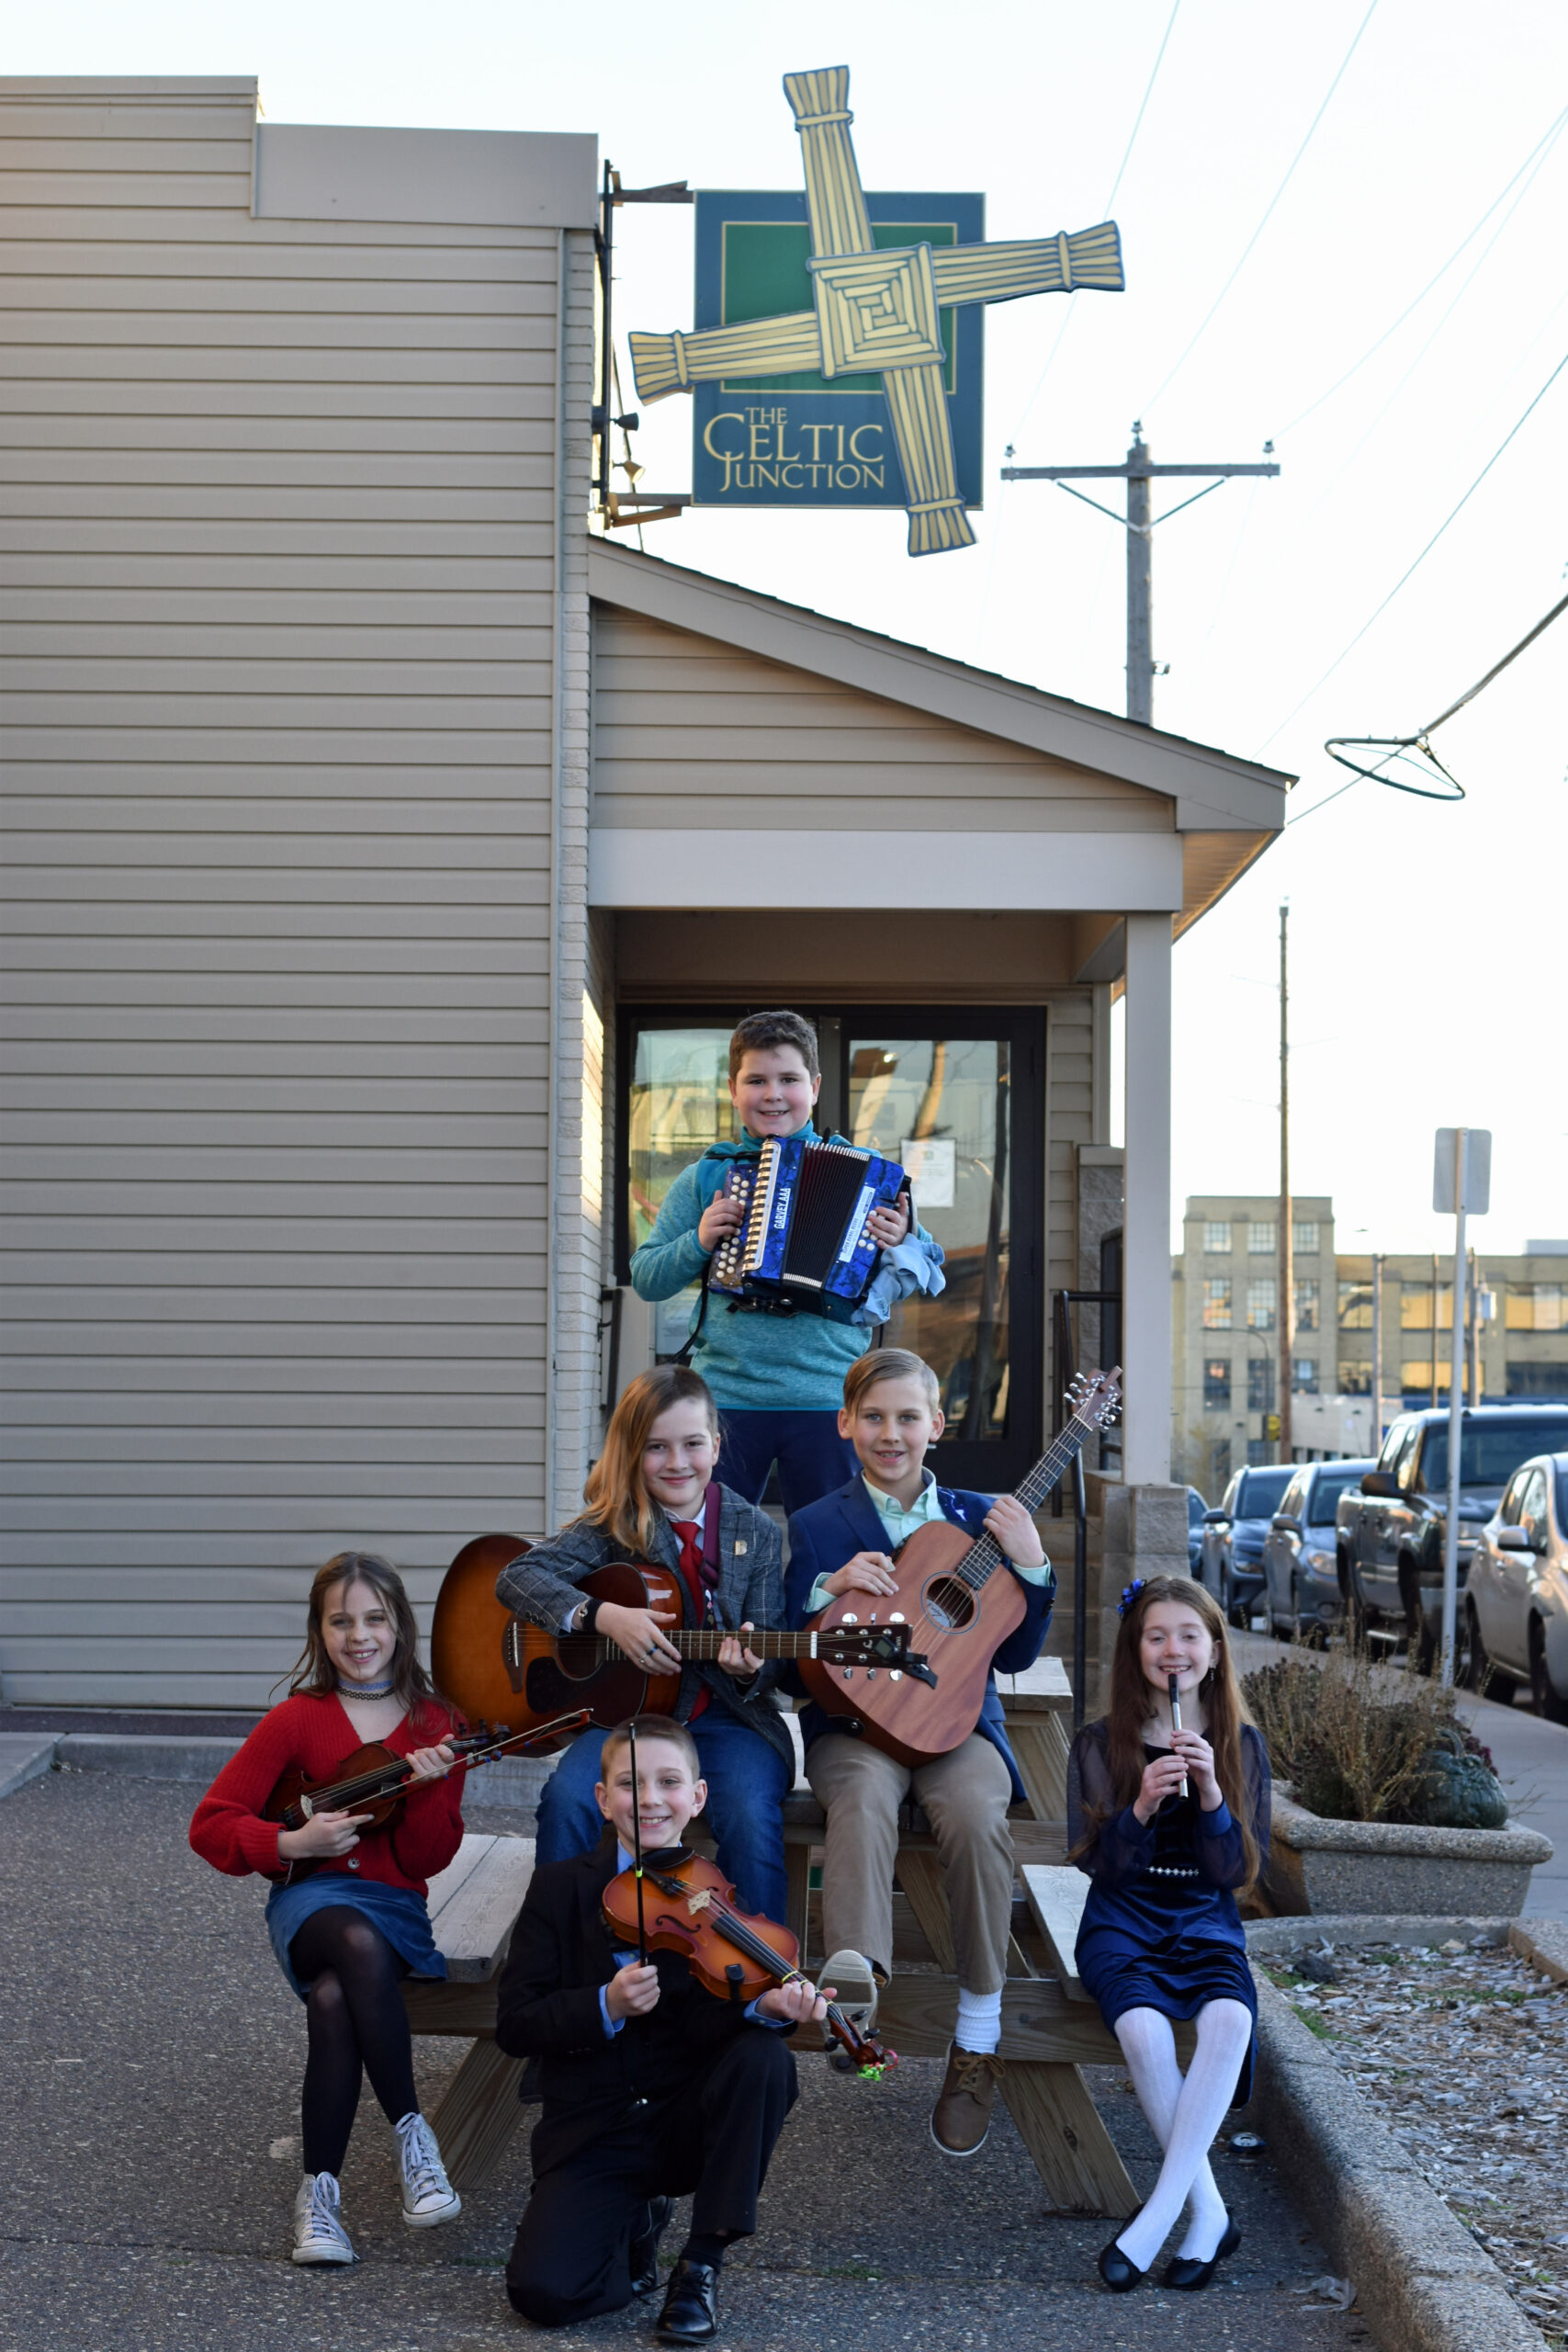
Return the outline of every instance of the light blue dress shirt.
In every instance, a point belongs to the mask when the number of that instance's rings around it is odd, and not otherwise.
[[[933,1473],[926,1468],[922,1473],[922,1487],[913,1505],[907,1510],[896,1498],[880,1488],[863,1472],[863,1483],[881,1521],[890,1554],[901,1546],[919,1527],[933,1522],[946,1523]],[[807,1615],[815,1615],[833,1599],[826,1576],[818,1577],[807,1599]],[[1050,1573],[1048,1563],[1036,1566],[1010,1562],[1017,1575],[1030,1584],[1043,1583]]]

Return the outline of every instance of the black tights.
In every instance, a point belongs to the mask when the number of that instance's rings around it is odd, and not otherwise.
[[[411,2033],[399,1984],[408,1967],[368,1917],[350,1905],[332,1905],[310,1915],[291,1940],[288,1952],[296,1974],[310,1986],[307,2003],[308,2052],[301,2103],[303,2170],[308,2174],[341,2172],[360,2095],[363,2070],[368,2071],[374,2093],[389,2121],[395,2122],[419,2107],[412,2071]]]

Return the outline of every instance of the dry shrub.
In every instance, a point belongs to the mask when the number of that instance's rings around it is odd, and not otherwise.
[[[1265,1742],[1275,1776],[1294,1784],[1296,1801],[1323,1818],[1395,1823],[1425,1817],[1422,1784],[1435,1749],[1461,1749],[1466,1744],[1455,1713],[1456,1694],[1414,1668],[1399,1671],[1372,1662],[1363,1651],[1350,1651],[1312,1663],[1288,1658],[1247,1676],[1242,1687],[1249,1709]]]

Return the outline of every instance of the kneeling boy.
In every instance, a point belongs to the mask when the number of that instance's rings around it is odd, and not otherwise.
[[[798,2092],[786,2034],[798,2020],[823,2018],[827,2003],[808,1984],[772,1988],[744,2008],[717,2000],[693,1978],[683,1956],[661,1951],[639,1966],[636,1951],[614,1948],[601,1914],[602,1892],[617,1871],[631,1867],[635,1808],[645,1860],[675,1849],[707,1795],[691,1734],[670,1719],[647,1717],[637,1723],[637,1786],[634,1788],[626,1724],[605,1737],[596,1796],[607,1826],[593,1852],[538,1868],[531,1881],[499,1987],[496,2042],[512,2056],[538,2058],[544,2112],[531,2141],[534,2186],[506,2270],[512,2305],[538,2325],[562,2325],[619,2309],[658,2287],[658,2245],[672,2197],[694,2193],[692,2231],[675,2267],[657,2326],[664,2340],[694,2343],[716,2333],[716,2284],[727,2244],[755,2230],[758,2198],[774,2143]]]
[[[827,1815],[822,1896],[826,1976],[858,2022],[869,2024],[891,1970],[893,1888],[900,1804],[910,1795],[925,1813],[938,1845],[952,1921],[960,1989],[954,2041],[931,2127],[937,2146],[955,2157],[976,2154],[987,2136],[1002,2063],[998,2056],[1014,1871],[1007,1808],[1026,1797],[1007,1741],[999,1698],[988,1675],[979,1721],[959,1747],[911,1770],[849,1731],[845,1722],[813,1704],[802,1715],[807,1776]],[[891,1555],[920,1525],[942,1519],[995,1537],[1026,1594],[1026,1613],[992,1661],[1000,1672],[1021,1672],[1037,1658],[1050,1618],[1055,1583],[1032,1521],[1018,1500],[939,1487],[922,1460],[943,1429],[936,1375],[917,1354],[891,1347],[864,1355],[847,1373],[839,1428],[854,1447],[861,1471],[848,1485],[790,1518],[786,1600],[789,1623],[797,1628],[844,1591],[886,1595],[896,1589]]]

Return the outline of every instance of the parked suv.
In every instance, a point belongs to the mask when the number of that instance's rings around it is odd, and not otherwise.
[[[1233,1475],[1220,1506],[1205,1514],[1201,1580],[1216,1597],[1229,1623],[1245,1625],[1251,1603],[1262,1591],[1264,1583],[1262,1555],[1264,1541],[1295,1469],[1293,1464],[1244,1466]]]
[[[1390,1429],[1375,1465],[1338,1504],[1336,1532],[1337,1568],[1352,1630],[1393,1620],[1403,1625],[1422,1661],[1430,1664],[1439,1639],[1450,1415],[1446,1408],[1404,1415]],[[1462,1415],[1458,1559],[1459,1634],[1465,1632],[1464,1589],[1481,1529],[1496,1510],[1512,1474],[1529,1455],[1568,1450],[1568,1408],[1522,1403],[1466,1408]]]

